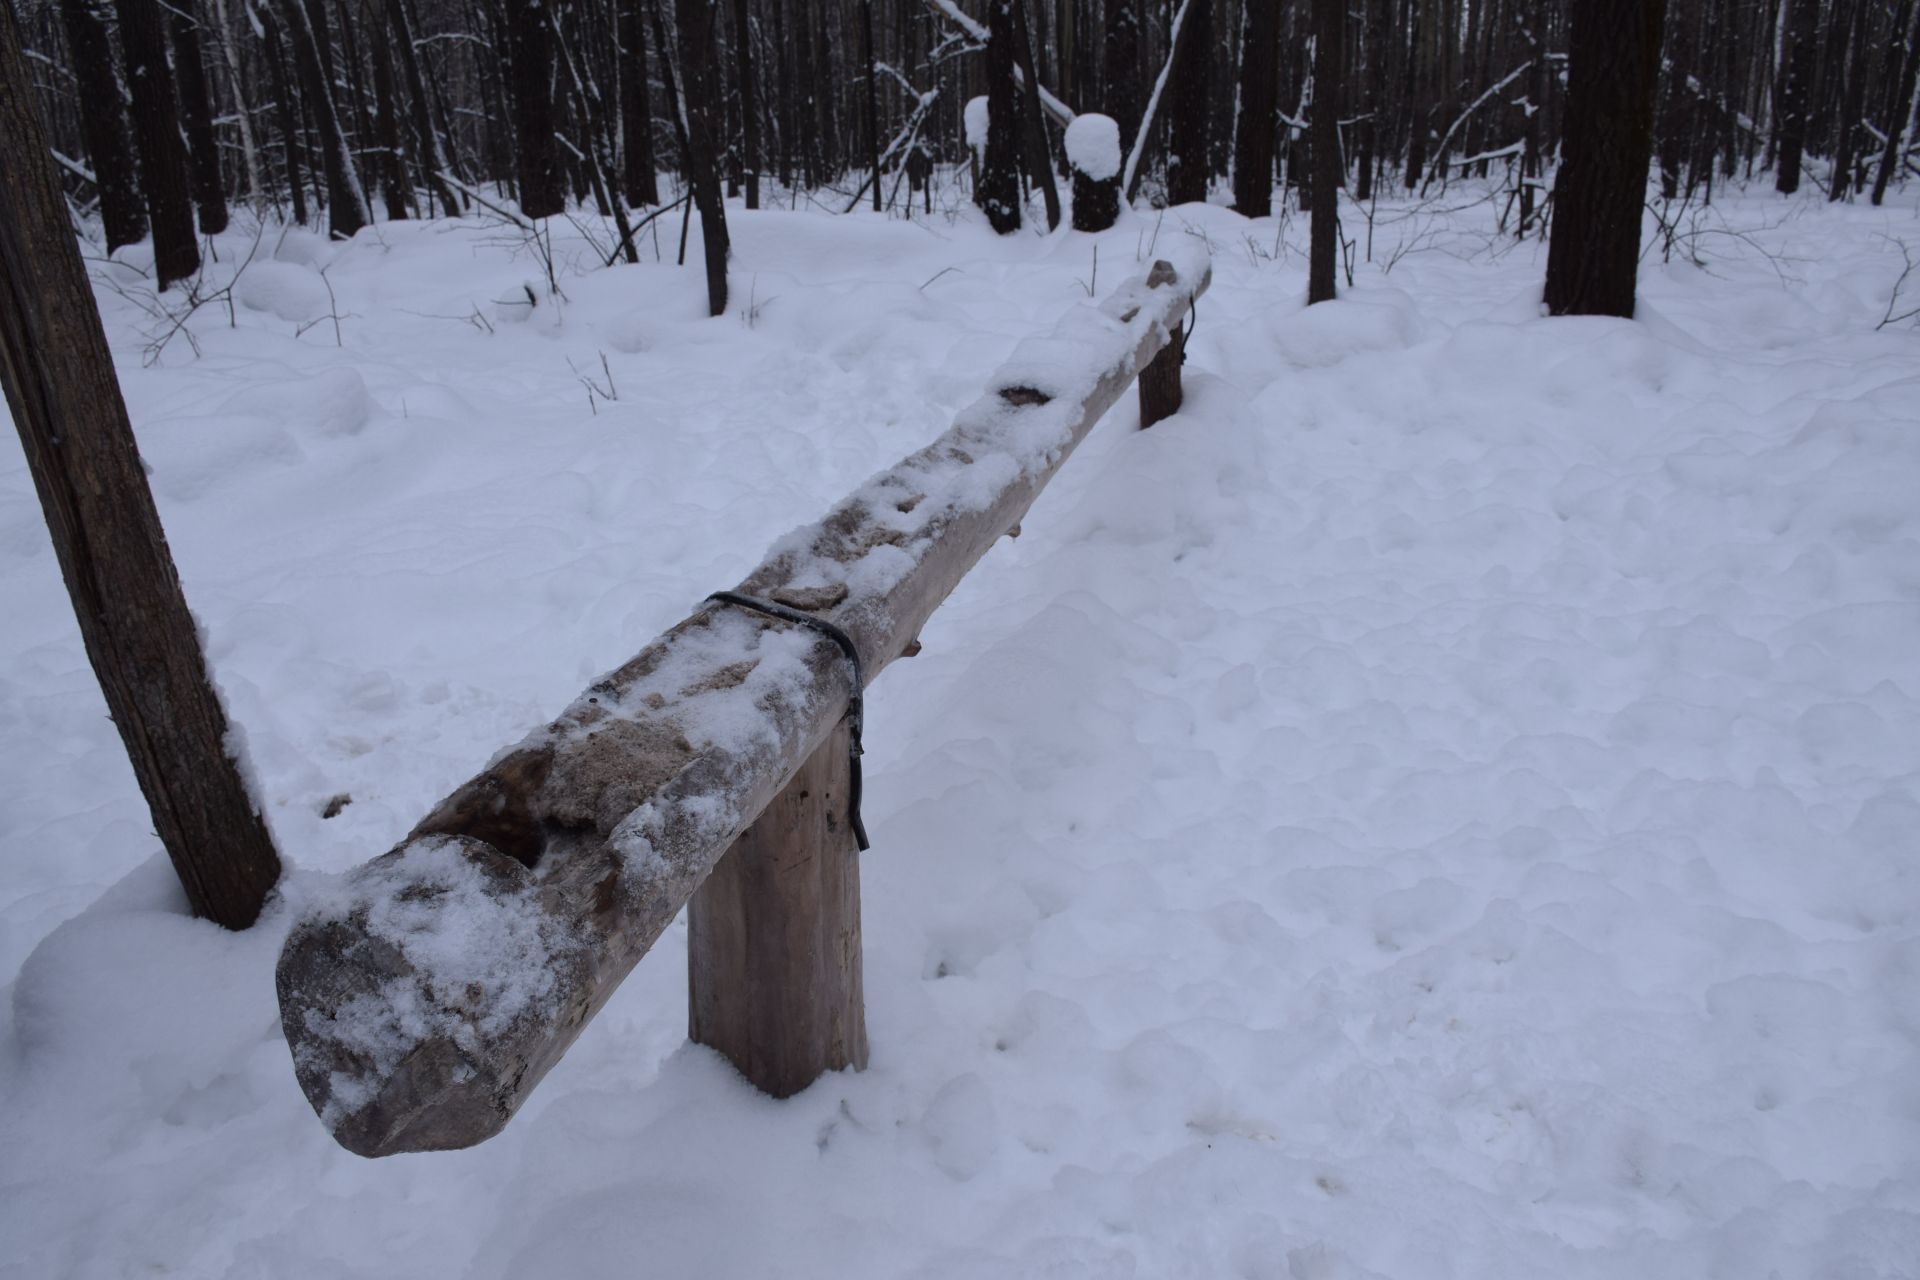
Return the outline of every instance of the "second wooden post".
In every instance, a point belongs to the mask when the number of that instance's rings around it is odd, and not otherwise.
[[[868,1052],[863,1002],[858,851],[849,816],[850,765],[847,728],[840,726],[725,854],[689,903],[689,1037],[724,1054],[754,1086],[779,1099],[798,1093],[826,1071],[865,1067]]]

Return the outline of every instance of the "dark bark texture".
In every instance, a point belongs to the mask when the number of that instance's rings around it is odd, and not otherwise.
[[[269,833],[228,750],[229,726],[210,677],[147,482],[27,78],[12,6],[0,6],[0,236],[0,373],[89,655],[156,826],[195,912],[236,930],[251,925],[278,878],[279,864]]]
[[[188,180],[188,157],[181,131],[177,99],[166,47],[163,18],[159,0],[116,0],[126,71],[132,97],[134,135],[140,160],[141,184],[153,237],[156,284],[162,290],[197,273],[200,265]]]
[[[76,76],[80,121],[88,159],[95,177],[108,252],[139,241],[146,235],[147,225],[131,143],[127,134],[122,93],[117,77],[100,0],[61,0],[61,13]]]
[[[1574,0],[1569,55],[1569,83],[1563,160],[1554,189],[1545,299],[1550,313],[1632,317],[1647,174],[1651,156],[1653,111],[1658,80],[1665,0]]]
[[[1308,304],[1334,300],[1339,246],[1338,205],[1344,167],[1341,156],[1338,125],[1342,79],[1346,12],[1344,0],[1314,0],[1315,46],[1311,138],[1312,180]]]

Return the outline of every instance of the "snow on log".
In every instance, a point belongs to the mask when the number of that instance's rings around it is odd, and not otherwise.
[[[397,848],[350,872],[293,926],[275,973],[283,1023],[301,1088],[338,1142],[364,1157],[470,1146],[498,1133],[750,823],[839,726],[851,692],[848,662],[818,631],[709,602],[589,688],[555,721],[504,753],[435,808]],[[1159,262],[1099,305],[1079,304],[1048,337],[1023,342],[980,398],[935,442],[871,479],[818,522],[786,536],[736,590],[826,617],[850,635],[870,676],[910,648],[923,624],[972,566],[1016,524],[1066,457],[1171,338],[1211,275],[1203,251]]]

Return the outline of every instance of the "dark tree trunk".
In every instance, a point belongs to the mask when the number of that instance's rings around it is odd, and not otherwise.
[[[409,114],[416,153],[425,183],[449,214],[459,214],[463,207],[442,175],[448,161],[441,150],[431,118],[429,101],[414,44],[411,21],[401,0],[387,0],[387,13],[393,44],[399,53],[401,71],[405,81],[411,108]]]
[[[1242,59],[1239,83],[1239,117],[1235,143],[1234,178],[1236,211],[1252,219],[1271,215],[1275,141],[1279,17],[1278,4],[1252,1],[1245,6],[1242,28]]]
[[[283,0],[282,9],[294,48],[294,57],[302,79],[303,97],[312,116],[319,143],[326,182],[330,235],[336,239],[349,239],[368,223],[370,215],[346,146],[330,89],[330,47],[318,34],[326,29],[314,25],[311,9],[296,0]]]
[[[679,43],[687,125],[686,163],[693,199],[701,215],[710,315],[719,316],[727,309],[727,263],[730,247],[717,163],[716,129],[720,109],[714,63],[714,0],[679,0],[677,11]]]
[[[1169,205],[1207,200],[1210,111],[1208,102],[1212,47],[1212,0],[1189,0],[1168,90],[1172,96],[1169,124],[1166,190]]]
[[[1346,13],[1345,0],[1314,0],[1313,14],[1315,35],[1314,88],[1311,121],[1312,181],[1308,304],[1335,299],[1338,246],[1338,203],[1343,174],[1338,126],[1342,79]]]
[[[1108,0],[1107,26],[1103,49],[1103,111],[1117,122],[1123,147],[1130,147],[1136,137],[1144,104],[1140,73],[1140,0]]]
[[[375,38],[371,41],[376,102],[376,122],[379,151],[376,166],[389,220],[400,220],[408,217],[413,191],[406,178],[395,99],[396,94],[390,49],[387,41],[380,39],[375,25]]]
[[[133,152],[126,130],[122,91],[117,77],[100,0],[61,0],[61,11],[75,76],[82,134],[99,196],[108,253],[144,238],[147,228]]]
[[[1022,204],[1020,188],[1018,92],[1014,77],[1016,26],[1012,10],[1014,0],[990,0],[987,63],[989,118],[986,150],[979,182],[980,202],[995,232],[1008,235],[1022,226]]]
[[[883,207],[880,165],[881,157],[881,144],[879,138],[877,95],[877,75],[871,0],[862,0],[861,11],[865,68],[865,127],[867,135],[869,166],[871,174],[871,199],[873,212],[881,212]]]
[[[745,180],[745,207],[752,210],[760,208],[760,173],[764,162],[762,153],[758,94],[754,79],[753,24],[748,0],[735,0],[736,64],[742,125],[742,164]],[[870,0],[865,17],[870,80],[872,75],[872,25]],[[869,128],[872,128],[872,109],[869,105]]]
[[[1900,146],[1912,113],[1917,73],[1920,69],[1920,6],[1909,6],[1915,10],[1904,30],[1905,47],[1897,85],[1885,125],[1887,137],[1882,152],[1871,195],[1871,204],[1878,206],[1882,204],[1891,177],[1900,161]]]
[[[1372,197],[1378,159],[1379,117],[1385,102],[1384,52],[1380,18],[1387,0],[1367,0],[1361,48],[1366,70],[1366,99],[1363,105],[1364,116],[1360,123],[1360,152],[1356,169],[1354,199],[1362,204]]]
[[[1061,221],[1062,211],[1055,175],[1056,171],[1048,140],[1037,89],[1043,82],[1035,59],[1028,20],[1026,0],[1015,0],[1015,58],[1027,85],[1019,94],[1022,113],[1030,182],[1042,192],[1050,231],[1057,229]]]
[[[620,55],[619,68],[623,186],[627,203],[634,206],[651,206],[659,202],[652,138],[652,111],[646,59],[645,23],[641,11],[641,0],[618,0],[617,37]]]
[[[277,118],[282,136],[286,176],[296,223],[305,226],[309,218],[301,160],[294,87],[288,71],[278,32],[278,23],[269,9],[256,10],[273,82]]]
[[[180,127],[180,119],[159,0],[116,0],[127,77],[132,94],[134,136],[140,160],[142,187],[154,244],[156,286],[161,289],[195,274],[200,265],[188,180],[188,158]]]
[[[200,651],[197,623],[188,609],[147,482],[36,109],[11,5],[0,6],[0,241],[0,375],[90,658],[162,840],[195,912],[235,930],[252,925],[279,876],[279,861],[266,826],[228,749],[230,727]],[[152,11],[150,35],[159,37],[159,11]]]
[[[1776,190],[1784,194],[1796,193],[1800,181],[1819,32],[1820,0],[1787,0],[1789,14],[1779,95],[1779,149],[1776,177]]]
[[[1864,103],[1867,57],[1863,46],[1866,23],[1866,5],[1858,0],[1851,5],[1848,37],[1843,48],[1843,62],[1831,70],[1844,78],[1839,110],[1834,123],[1833,165],[1829,185],[1829,201],[1838,202],[1850,194],[1853,185],[1855,151]]]
[[[551,92],[553,72],[552,41],[545,4],[540,0],[507,0],[506,9],[509,35],[517,169],[522,214],[533,220],[564,212],[566,204],[565,186],[555,152],[554,113]]]
[[[1563,158],[1554,189],[1553,214],[1544,298],[1551,314],[1632,316],[1646,182],[1652,147],[1652,117],[1658,78],[1665,0],[1573,0]]]

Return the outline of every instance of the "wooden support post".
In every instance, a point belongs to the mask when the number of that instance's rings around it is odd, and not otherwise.
[[[1181,370],[1185,356],[1186,330],[1176,327],[1167,344],[1140,373],[1138,381],[1140,416],[1140,426],[1143,430],[1178,411],[1183,401]]]
[[[798,1093],[827,1071],[865,1068],[868,1050],[864,1018],[858,852],[847,809],[851,774],[845,725],[834,732],[721,859],[689,904],[689,1037],[722,1053],[759,1089],[779,1099]]]

